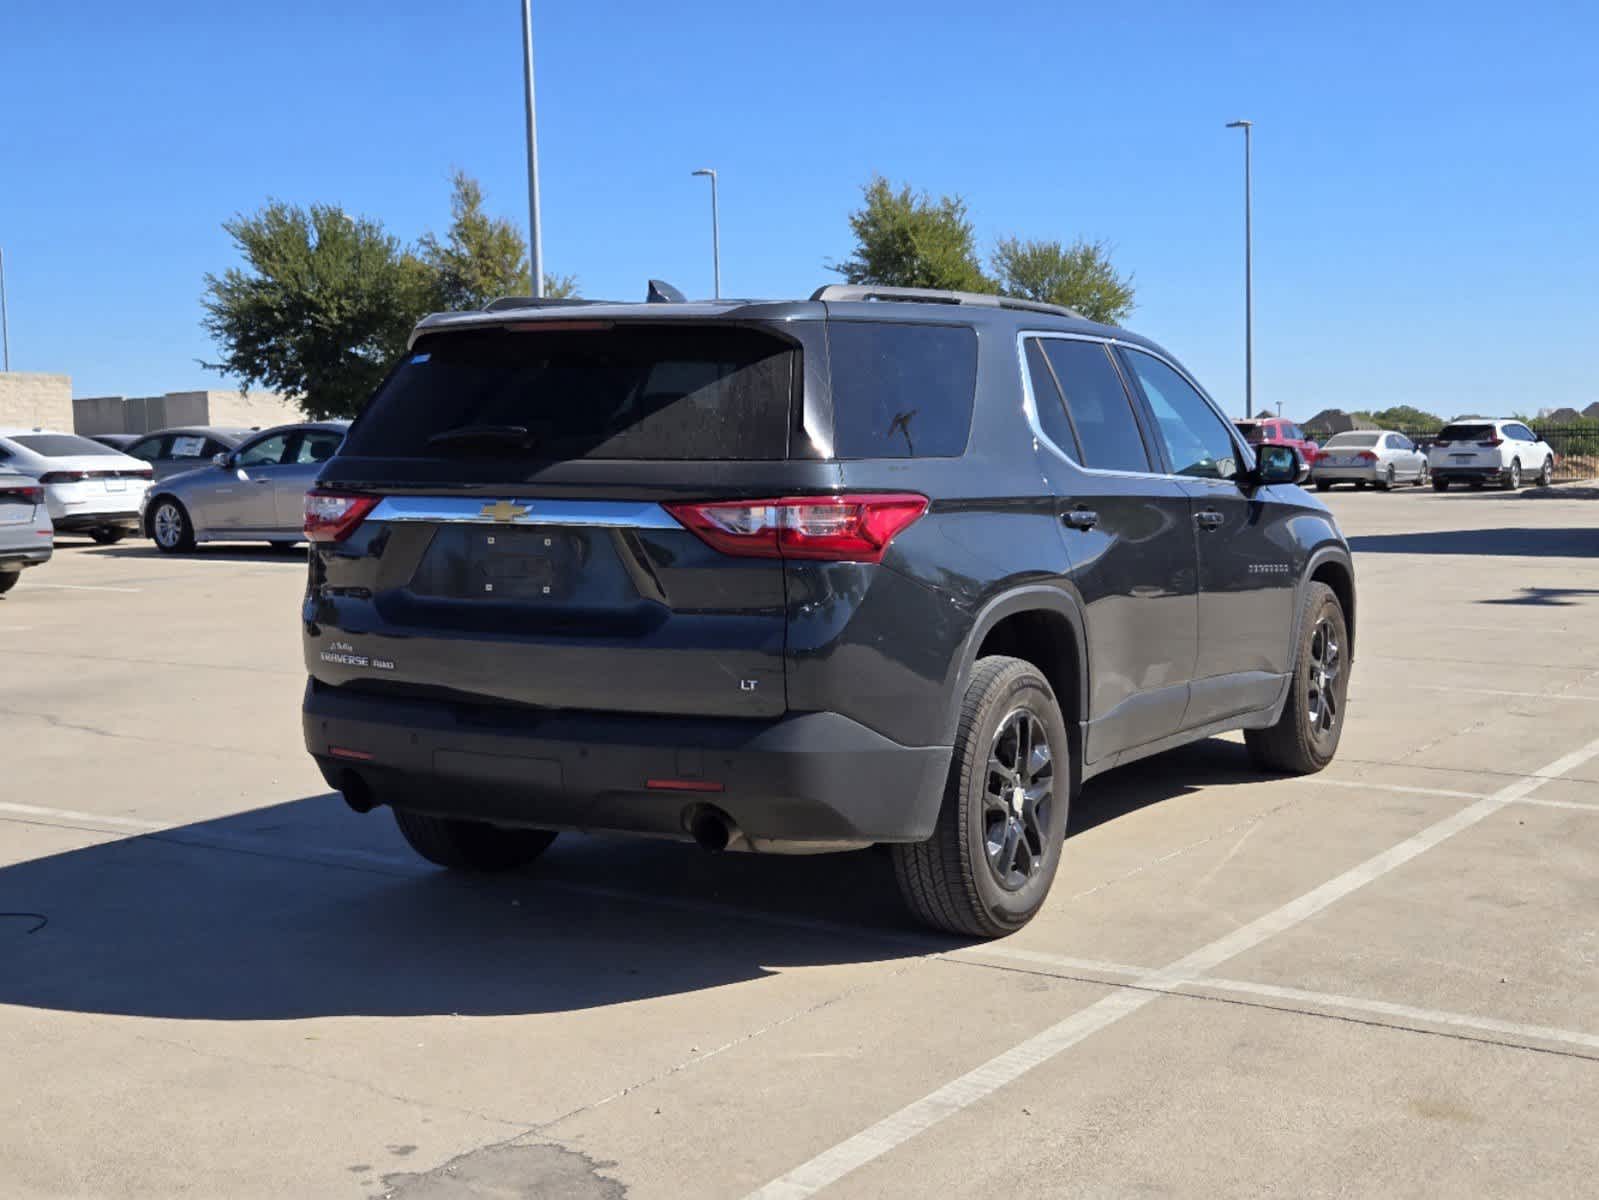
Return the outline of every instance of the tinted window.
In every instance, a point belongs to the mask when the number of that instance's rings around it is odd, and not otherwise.
[[[1066,399],[1067,408],[1078,437],[1084,465],[1095,469],[1150,472],[1151,466],[1129,398],[1104,347],[1100,343],[1055,339],[1044,341],[1045,353]]]
[[[138,440],[123,452],[129,455],[147,461],[153,461],[164,456],[163,449],[167,439],[161,436]]]
[[[1472,442],[1489,440],[1497,436],[1493,426],[1486,424],[1469,424],[1463,423],[1446,426],[1438,436],[1437,441],[1441,443],[1452,442]]]
[[[325,462],[335,454],[343,440],[343,434],[335,431],[311,430],[304,433],[299,442],[294,461],[300,464],[315,464]]]
[[[1379,435],[1374,433],[1349,432],[1335,435],[1323,445],[1327,448],[1354,447],[1367,447],[1376,445]]]
[[[1081,451],[1068,417],[1052,370],[1045,356],[1041,342],[1037,339],[1028,339],[1026,346],[1027,365],[1040,429],[1059,451],[1076,459],[1080,457]]]
[[[828,327],[835,428],[835,454],[842,458],[911,457],[950,457],[962,454],[968,438],[976,383],[976,334],[970,327],[832,321]]]
[[[1252,444],[1259,444],[1266,436],[1264,427],[1259,422],[1235,421],[1235,427],[1244,438]]]
[[[287,450],[290,434],[284,433],[271,436],[252,443],[238,455],[236,465],[240,467],[255,467],[281,464]]]
[[[1285,431],[1284,437],[1288,440],[1306,440],[1305,436],[1301,429],[1295,425],[1290,424],[1284,427]]]
[[[738,327],[673,324],[593,328],[493,329],[434,334],[422,338],[375,395],[345,439],[345,453],[355,456],[424,457],[458,454],[540,461],[580,459],[782,459],[787,452],[791,390],[797,374],[798,351],[770,334]],[[484,427],[498,430],[498,435],[437,440],[437,435]]]
[[[1506,425],[1506,429],[1513,439],[1532,442],[1538,441],[1536,435],[1524,425],[1519,424]]]
[[[122,452],[85,438],[72,435],[42,434],[14,435],[11,440],[24,448],[44,457],[88,456],[92,455],[109,456],[119,456]]]
[[[1237,453],[1226,423],[1182,376],[1163,362],[1147,354],[1128,350],[1126,357],[1148,400],[1175,473],[1200,478],[1230,478],[1238,473]]]

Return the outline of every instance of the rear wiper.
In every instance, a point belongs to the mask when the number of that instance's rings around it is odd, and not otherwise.
[[[503,446],[518,449],[529,449],[536,439],[530,438],[530,430],[526,426],[480,424],[461,426],[443,431],[427,438],[427,445],[478,444],[491,447]]]

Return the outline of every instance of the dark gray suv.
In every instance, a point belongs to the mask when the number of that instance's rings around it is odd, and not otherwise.
[[[887,843],[907,902],[922,920],[962,935],[997,936],[1021,927],[1041,906],[1060,862],[1070,798],[1095,773],[1197,739],[1240,728],[1263,769],[1311,773],[1330,762],[1341,734],[1355,623],[1350,551],[1326,508],[1295,486],[1304,470],[1291,447],[1250,448],[1176,360],[1150,341],[1054,307],[984,296],[831,286],[806,301],[491,306],[489,311],[428,317],[307,498],[305,738],[325,777],[359,812],[388,804],[415,850],[449,868],[509,869],[535,858],[560,830],[603,830],[692,839],[708,848],[807,853]]]

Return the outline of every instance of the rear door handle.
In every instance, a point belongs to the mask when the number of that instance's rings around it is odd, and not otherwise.
[[[1083,509],[1075,509],[1063,514],[1062,520],[1065,525],[1072,528],[1085,531],[1092,529],[1097,525],[1100,516],[1095,511]]]
[[[1195,514],[1195,521],[1201,528],[1209,530],[1221,527],[1225,520],[1223,514],[1212,510],[1204,510]]]

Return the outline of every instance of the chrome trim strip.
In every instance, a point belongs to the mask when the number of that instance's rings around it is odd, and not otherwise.
[[[368,515],[367,521],[454,523],[634,529],[684,529],[659,504],[633,501],[604,501],[485,497],[387,496]],[[484,512],[502,503],[526,508],[525,515],[497,518]]]

